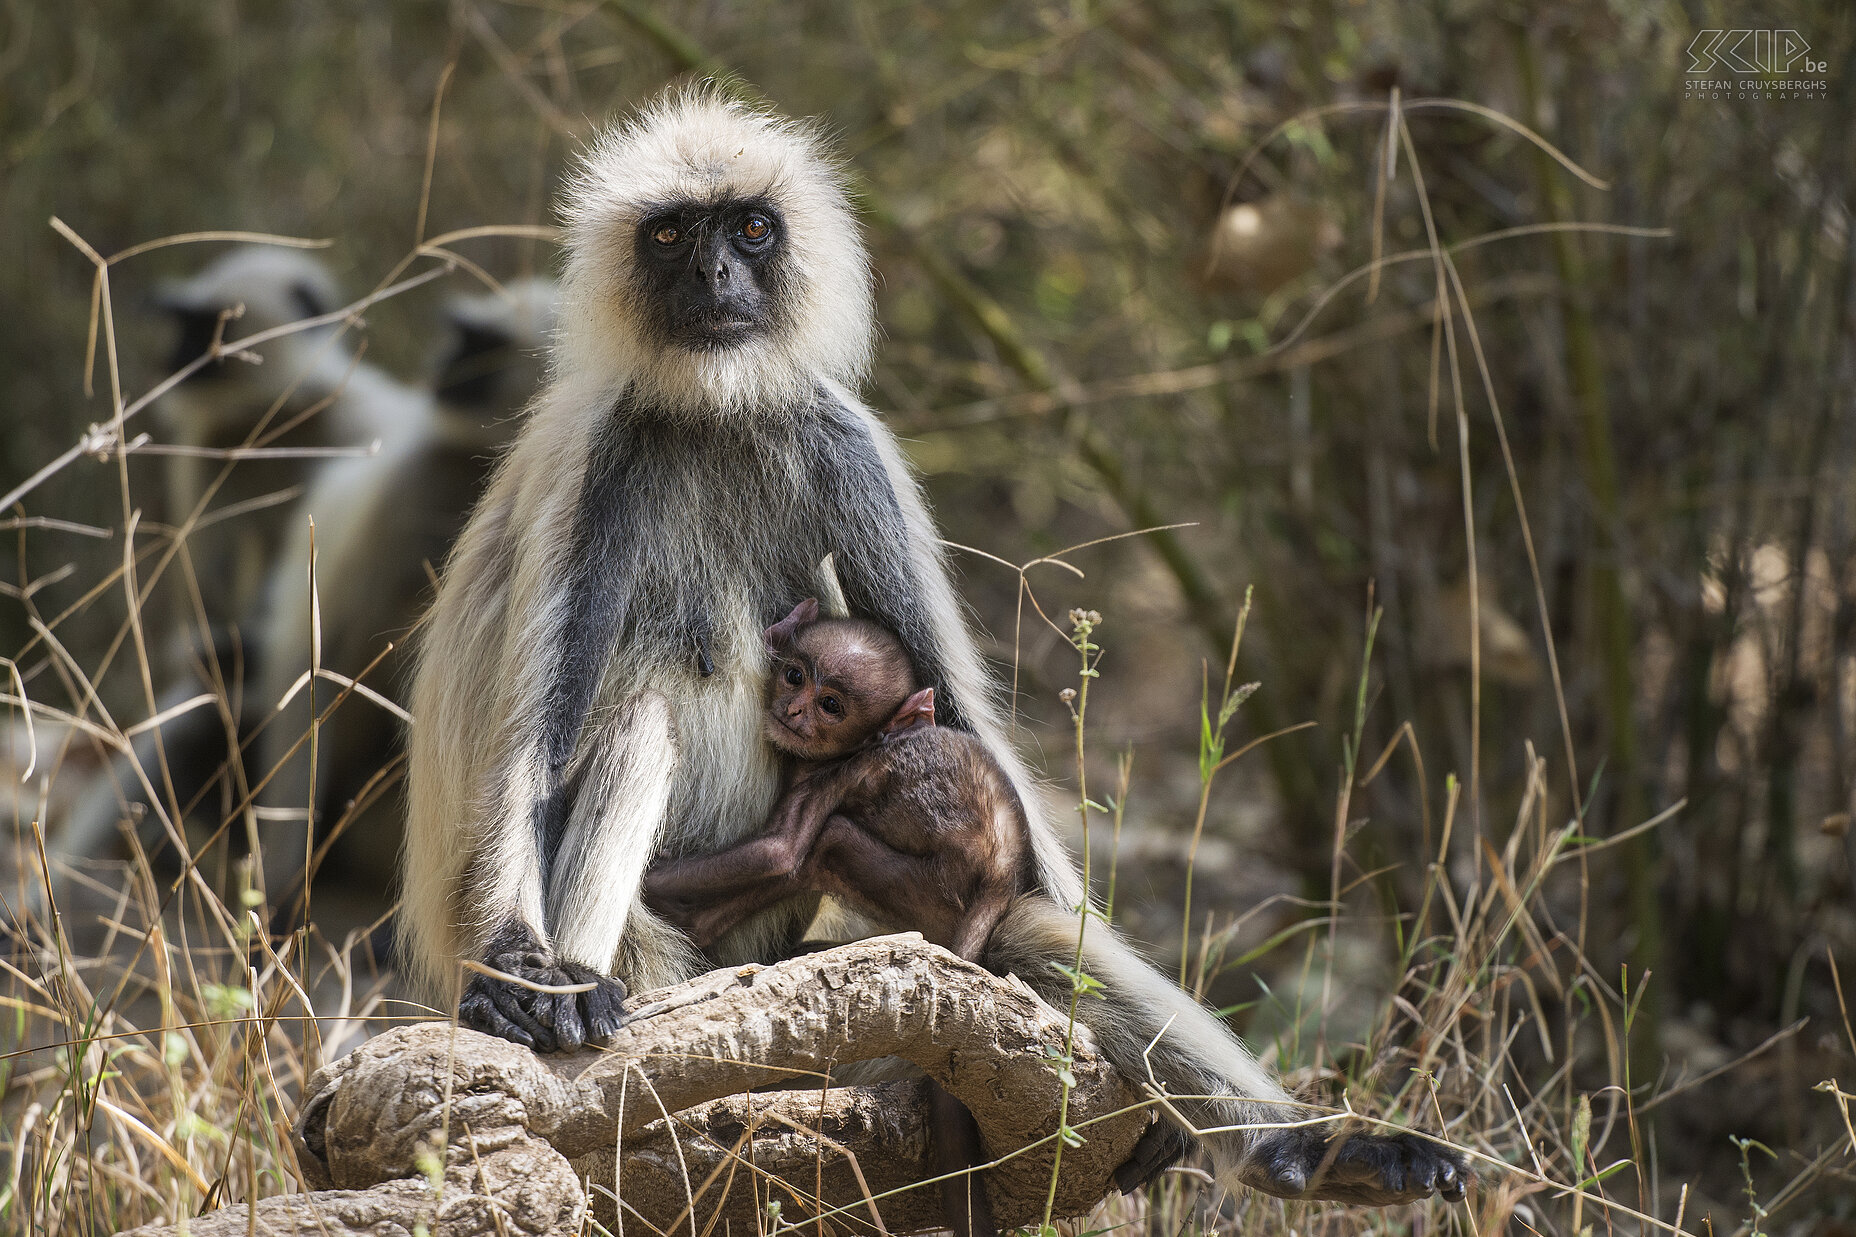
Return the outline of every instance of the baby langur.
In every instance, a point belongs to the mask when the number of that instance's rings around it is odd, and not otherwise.
[[[891,632],[861,619],[819,620],[817,602],[808,599],[764,633],[774,672],[763,734],[791,760],[785,789],[766,833],[716,853],[661,862],[647,873],[644,890],[649,907],[706,947],[749,915],[807,891],[832,895],[877,923],[920,932],[968,961],[980,962],[991,935],[1014,899],[1035,889],[1026,813],[1008,777],[975,736],[934,724],[934,688],[918,688],[906,650]],[[984,1159],[976,1125],[960,1102],[931,1082],[937,1164],[947,1222],[962,1237],[996,1231],[989,1207],[970,1170]]]
[[[820,619],[816,600],[806,600],[764,634],[775,668],[763,734],[792,761],[766,833],[713,854],[663,861],[652,867],[644,883],[648,905],[706,947],[750,914],[803,891],[829,893],[880,924],[916,931],[969,961],[979,961],[993,930],[1015,896],[1033,889],[1024,809],[1004,772],[972,735],[934,724],[934,687],[918,688],[906,652],[890,631],[860,619]]]

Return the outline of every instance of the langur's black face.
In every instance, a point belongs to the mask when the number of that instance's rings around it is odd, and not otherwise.
[[[690,351],[712,351],[742,344],[774,328],[776,310],[782,296],[787,254],[782,215],[769,199],[755,197],[715,203],[670,203],[647,213],[637,232],[635,246],[645,308],[665,343]]]
[[[168,360],[169,372],[178,370],[197,359],[211,348],[222,315],[219,309],[176,308],[170,311],[177,327],[176,342]],[[224,361],[203,367],[187,380],[196,383],[208,381],[223,374]]]
[[[211,349],[217,336],[221,343],[252,332],[255,328],[240,323],[234,316],[241,301],[235,297],[224,303],[202,302],[188,296],[165,292],[157,294],[154,304],[172,319],[176,328],[175,342],[168,359],[169,371],[176,371],[197,360]],[[303,318],[322,317],[333,309],[307,284],[297,283],[283,291],[289,309]],[[185,381],[202,386],[228,374],[227,361],[223,356],[213,363],[200,368]]]
[[[441,369],[437,384],[437,395],[448,403],[470,406],[488,405],[498,398],[501,378],[519,362],[515,341],[504,331],[459,322],[454,324],[456,336],[452,350]]]

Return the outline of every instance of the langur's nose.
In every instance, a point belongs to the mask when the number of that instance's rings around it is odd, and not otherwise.
[[[717,257],[711,275],[712,282],[719,286],[729,282],[730,275],[729,266],[725,258]]]

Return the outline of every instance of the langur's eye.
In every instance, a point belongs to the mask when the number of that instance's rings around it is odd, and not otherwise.
[[[784,679],[787,684],[798,687],[803,681],[803,672],[796,666],[788,666],[784,673]]]
[[[771,234],[772,226],[769,220],[762,216],[756,214],[748,217],[740,229],[740,235],[751,241],[761,241]]]
[[[673,224],[666,223],[659,226],[652,232],[652,238],[657,244],[667,246],[673,245],[681,239],[680,229]]]
[[[840,701],[835,697],[827,695],[820,698],[820,705],[826,713],[835,716],[842,714],[843,707]]]

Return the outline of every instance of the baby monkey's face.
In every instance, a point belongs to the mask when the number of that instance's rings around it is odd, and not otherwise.
[[[907,655],[893,635],[871,623],[853,619],[819,619],[816,603],[809,599],[763,633],[772,664],[768,710],[762,731],[778,749],[805,760],[823,760],[847,754],[866,744],[897,721],[898,712],[915,690]]]
[[[803,632],[782,656],[776,658],[770,704],[764,729],[770,741],[782,750],[803,759],[823,759],[846,754],[866,744],[889,719],[900,701],[873,699],[867,684],[857,677],[858,666],[849,664],[832,642],[808,640]]]

